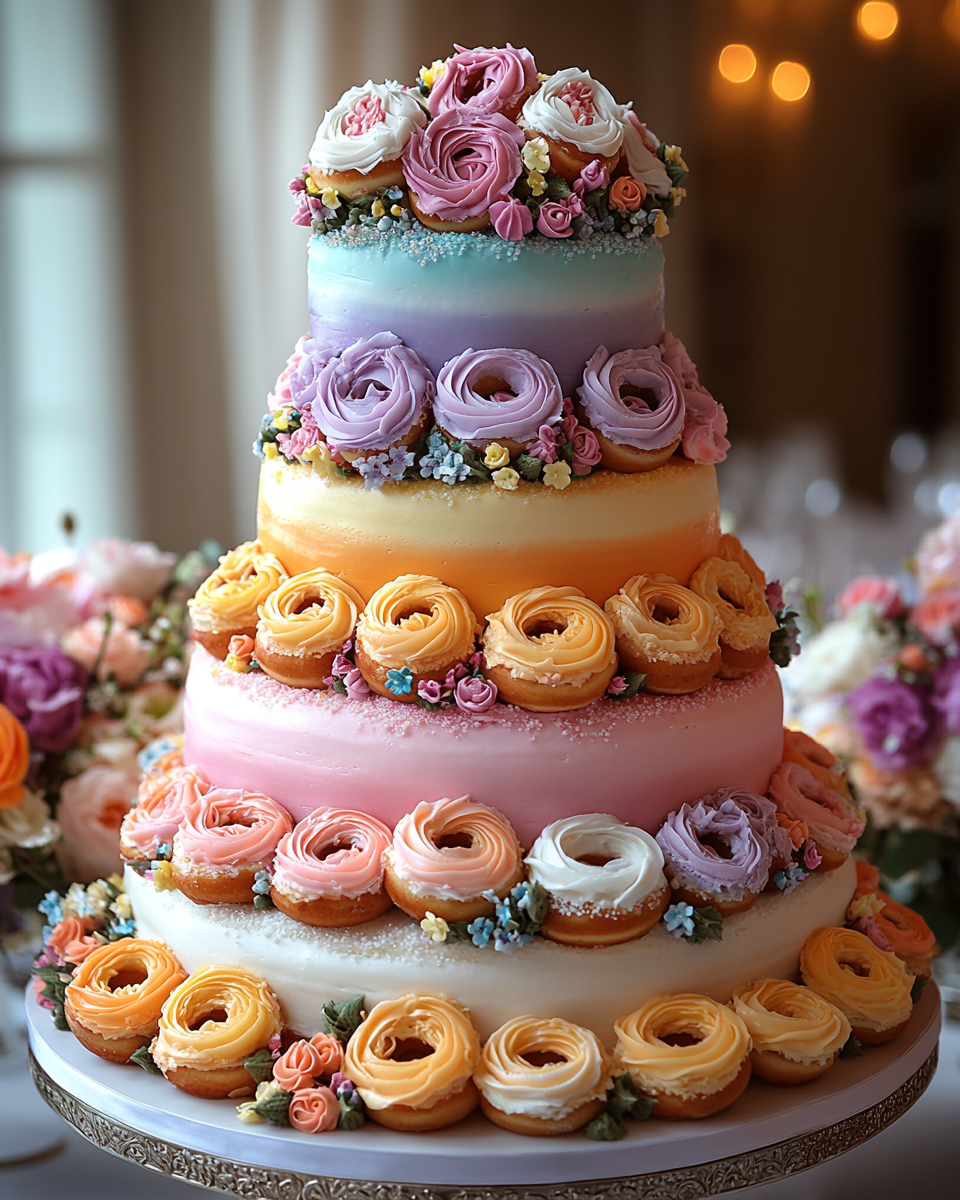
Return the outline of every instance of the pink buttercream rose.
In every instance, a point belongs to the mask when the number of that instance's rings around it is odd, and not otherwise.
[[[913,608],[910,615],[911,622],[928,640],[936,645],[943,645],[951,641],[960,629],[960,589],[952,587],[931,592],[924,596]]]
[[[960,586],[960,508],[936,528],[925,533],[921,540],[915,560],[916,575],[922,591],[927,592]]]
[[[288,1110],[288,1119],[291,1127],[301,1132],[313,1134],[336,1129],[340,1113],[338,1100],[332,1091],[323,1085],[315,1088],[306,1088],[295,1091]]]
[[[491,681],[475,675],[461,680],[457,683],[454,693],[454,697],[458,707],[463,711],[473,714],[485,712],[495,704],[498,693],[497,686]]]
[[[556,441],[556,432],[549,425],[544,425],[539,428],[537,440],[529,446],[527,453],[532,456],[539,458],[545,463],[552,463],[557,461]]]
[[[663,359],[681,382],[686,412],[680,446],[685,456],[698,463],[715,464],[725,460],[730,444],[725,435],[728,423],[724,409],[700,383],[697,370],[682,342],[668,331],[664,335],[660,348]]]
[[[289,459],[300,457],[308,450],[323,440],[320,430],[314,417],[311,408],[307,407],[300,414],[300,428],[290,434],[284,432],[277,434],[277,442],[283,455]]]
[[[574,185],[574,191],[579,195],[605,187],[609,180],[609,172],[599,159],[591,159],[581,170],[579,178]]]
[[[529,208],[514,196],[497,202],[490,207],[491,222],[496,233],[504,240],[519,241],[533,230],[533,218]]]
[[[102,682],[112,675],[120,686],[131,686],[143,674],[150,662],[149,652],[137,632],[116,622],[112,623],[104,645],[106,622],[103,617],[92,617],[81,625],[67,632],[62,643],[63,650],[74,660],[92,672],[100,657],[97,676]]]
[[[228,647],[229,655],[238,661],[248,664],[255,651],[255,639],[245,634],[231,636]]]
[[[436,77],[427,102],[430,113],[435,116],[452,108],[467,107],[479,113],[488,115],[508,110],[507,116],[517,116],[521,96],[537,88],[537,70],[532,54],[526,48],[516,49],[508,42],[505,48],[468,48],[456,45],[457,53],[447,59],[443,69]]]
[[[323,1033],[319,1033],[310,1039],[310,1044],[317,1053],[320,1066],[319,1077],[330,1078],[342,1067],[343,1051],[340,1042],[333,1036]]]
[[[315,1079],[325,1073],[322,1069],[323,1061],[319,1050],[306,1040],[300,1040],[293,1043],[275,1062],[273,1068],[273,1079],[283,1090],[295,1093],[299,1090],[313,1088]]]
[[[602,455],[598,440],[592,430],[578,424],[573,432],[573,452],[572,471],[574,475],[581,476],[589,474],[592,468],[600,462]]]
[[[575,214],[571,206],[565,201],[546,201],[540,207],[537,219],[537,229],[547,237],[556,238],[565,238],[572,235],[572,222]]]
[[[86,883],[108,876],[121,870],[119,847],[120,826],[137,792],[138,780],[136,775],[120,768],[97,764],[63,784],[57,815],[63,834],[63,841],[56,848],[61,867],[68,879]]]
[[[860,604],[869,604],[880,616],[891,619],[901,614],[904,608],[896,580],[877,576],[862,576],[852,580],[836,599],[840,617],[845,618]]]

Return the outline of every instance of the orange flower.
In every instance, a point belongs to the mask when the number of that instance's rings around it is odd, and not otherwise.
[[[318,1133],[335,1129],[340,1115],[339,1104],[333,1092],[324,1085],[315,1088],[299,1089],[295,1092],[291,1100],[288,1112],[288,1119],[291,1127],[305,1133]]]
[[[930,663],[922,648],[916,644],[907,644],[899,653],[898,657],[899,661],[906,669],[916,672],[921,672],[929,669]]]
[[[305,1039],[293,1043],[274,1064],[273,1073],[274,1080],[284,1091],[295,1092],[313,1087],[314,1079],[322,1074],[322,1065],[320,1052]]]
[[[778,824],[788,831],[792,844],[795,849],[800,849],[809,836],[808,828],[805,822],[800,820],[792,820],[783,814],[778,812],[777,816]]]
[[[29,740],[26,731],[21,723],[5,705],[0,704],[0,808],[13,807],[23,799],[23,782],[29,767]]]
[[[316,1075],[328,1078],[341,1069],[343,1053],[341,1043],[331,1035],[319,1033],[310,1040],[311,1046],[318,1052],[320,1063],[320,1069]]]
[[[146,619],[148,615],[148,609],[141,599],[131,596],[120,595],[114,597],[110,600],[109,609],[115,621],[128,628],[134,628],[141,625]]]
[[[610,204],[624,216],[629,212],[636,212],[641,208],[646,196],[646,188],[644,184],[628,176],[619,176],[612,184],[608,198]]]
[[[92,920],[69,917],[61,920],[54,927],[46,945],[48,950],[53,952],[61,964],[68,962],[78,965],[95,949],[102,943],[87,935],[93,926]]]

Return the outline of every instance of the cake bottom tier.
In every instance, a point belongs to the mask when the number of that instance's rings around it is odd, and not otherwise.
[[[692,991],[726,1002],[735,986],[764,977],[792,979],[797,975],[800,950],[809,933],[822,926],[841,925],[855,885],[855,865],[850,861],[826,876],[814,874],[789,895],[765,892],[752,908],[723,922],[723,941],[693,945],[670,934],[662,923],[641,939],[608,948],[586,950],[561,946],[539,937],[513,955],[462,943],[435,945],[408,916],[394,909],[370,924],[338,931],[303,926],[277,910],[259,910],[251,906],[198,906],[177,891],[157,892],[150,883],[128,867],[125,881],[137,922],[138,936],[165,941],[189,972],[215,962],[241,966],[263,975],[280,998],[288,1027],[307,1037],[321,1030],[322,1003],[365,994],[367,1007],[413,990],[450,997],[467,1007],[481,1036],[485,1038],[512,1017],[529,1014],[546,1018],[559,1016],[592,1029],[607,1045],[614,1044],[613,1023],[658,993]]]

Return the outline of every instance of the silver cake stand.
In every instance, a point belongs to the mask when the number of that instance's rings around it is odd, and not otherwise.
[[[626,1138],[616,1143],[594,1143],[577,1134],[549,1140],[506,1134],[476,1115],[450,1129],[431,1134],[398,1134],[369,1123],[358,1131],[310,1136],[266,1125],[246,1126],[236,1119],[234,1103],[196,1100],[136,1068],[109,1064],[87,1052],[71,1034],[58,1031],[28,992],[27,1003],[34,1080],[44,1099],[88,1140],[118,1157],[191,1184],[239,1196],[283,1200],[515,1200],[521,1196],[555,1200],[694,1200],[765,1183],[818,1166],[875,1136],[909,1109],[923,1093],[936,1070],[941,1004],[935,985],[929,984],[916,1007],[907,1031],[894,1044],[866,1051],[862,1057],[842,1060],[822,1079],[798,1088],[777,1088],[755,1080],[731,1110],[702,1122],[631,1122]]]

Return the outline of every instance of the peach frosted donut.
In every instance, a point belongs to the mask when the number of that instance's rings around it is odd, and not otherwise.
[[[386,1127],[408,1131],[423,1131],[443,1128],[465,1118],[478,1104],[478,1094],[471,1077],[480,1057],[480,1040],[466,1011],[453,1001],[422,994],[411,993],[377,1004],[349,1040],[344,1057],[344,1073],[356,1086],[370,1118]]]
[[[882,907],[872,913],[872,918],[881,934],[886,940],[890,948],[904,963],[910,973],[919,978],[927,979],[931,976],[932,960],[938,950],[935,934],[921,916],[913,910],[895,901],[879,888],[879,873],[877,868],[859,860],[856,864],[857,876],[856,897],[873,895]]]
[[[125,861],[152,861],[160,845],[171,843],[183,819],[185,806],[196,805],[209,786],[192,767],[178,767],[163,775],[146,775],[141,779],[135,805],[124,817],[120,829],[120,854]]]
[[[845,861],[864,829],[864,823],[851,802],[818,780],[804,767],[792,762],[783,762],[777,769],[771,779],[768,791],[770,798],[776,803],[778,811],[790,820],[804,822],[822,860],[820,871],[834,871]]]
[[[252,1094],[256,1087],[243,1061],[268,1045],[271,1038],[281,1033],[282,1019],[278,1000],[266,982],[257,975],[235,966],[214,964],[196,970],[174,990],[163,1007],[157,1035],[151,1046],[152,1057],[168,1081],[182,1090],[198,1097],[217,1099]]]
[[[259,542],[246,542],[221,557],[218,566],[187,603],[195,637],[212,655],[222,660],[227,657],[231,636],[244,635],[254,638],[257,631],[258,607],[288,576],[280,561],[272,554],[262,552]]]
[[[172,992],[186,977],[186,973],[163,942],[132,938],[124,938],[101,946],[91,952],[77,969],[66,988],[64,1010],[70,1029],[87,1049],[108,1061],[126,1063],[135,1051],[148,1044],[157,1032],[162,1007]]]
[[[735,1012],[741,1017],[752,1039],[753,1049],[751,1057],[753,1074],[770,1083],[788,1085],[803,1083],[818,1077],[828,1070],[849,1038],[851,1030],[849,1022],[841,1011],[814,990],[784,980],[764,979],[734,988],[731,1002]]]
[[[523,878],[522,852],[511,824],[501,813],[464,797],[420,803],[396,825],[391,846],[384,853],[384,886],[395,904],[419,921],[431,913],[448,921],[466,921],[494,914],[495,904],[482,894],[493,890],[502,900]]]
[[[734,534],[721,534],[718,556],[723,559],[735,563],[741,567],[755,584],[763,591],[766,587],[766,578],[764,573],[750,554]]]
[[[761,668],[768,658],[770,636],[777,628],[777,623],[767,604],[764,592],[737,563],[714,557],[705,560],[697,569],[690,581],[690,588],[716,608],[721,622],[720,644],[722,661],[717,674],[720,679],[739,679]]]
[[[825,927],[810,933],[801,951],[800,966],[803,982],[837,1007],[848,1018],[854,1035],[865,1045],[878,1045],[891,1041],[901,1033],[909,1020],[913,1006],[911,996],[914,978],[894,953],[879,950],[867,936],[854,929]]]
[[[264,794],[230,789],[213,789],[185,808],[183,820],[173,840],[172,877],[175,886],[197,904],[250,903],[253,899],[252,887],[257,873],[271,861],[280,838],[294,827],[289,813]]]
[[[670,888],[664,875],[662,851],[652,836],[611,816],[593,813],[560,819],[544,829],[525,859],[529,879],[543,886],[551,904],[540,931],[553,941],[569,945],[589,947],[621,943],[643,936],[659,921],[670,900]]]
[[[273,678],[289,686],[321,688],[330,675],[334,658],[346,641],[353,636],[359,613],[363,610],[363,599],[351,585],[325,569],[319,568],[288,578],[259,605],[255,656],[262,669]]]
[[[480,1092],[480,1104],[485,1115],[496,1124],[511,1131],[532,1136],[552,1136],[571,1132],[587,1124],[602,1110],[612,1074],[612,1063],[595,1033],[561,1018],[546,1019],[532,1016],[518,1016],[499,1028],[486,1041],[473,1080]]]
[[[749,1082],[751,1071],[751,1038],[743,1021],[733,1010],[707,997],[688,993],[656,995],[635,1012],[618,1020],[614,1026],[618,1044],[615,1053],[616,1065],[629,1073],[635,1088],[657,1101],[652,1116],[669,1119],[692,1119],[710,1116],[728,1107],[739,1097]]]
[[[615,624],[617,653],[621,664],[646,676],[644,689],[654,694],[684,694],[704,686],[716,675],[721,663],[719,636],[721,628],[720,618],[712,604],[665,574],[634,575],[604,606]]]
[[[845,769],[840,761],[824,746],[802,731],[785,728],[782,761],[795,763],[807,769],[818,781],[852,802]]]
[[[392,902],[383,885],[383,855],[392,840],[390,830],[377,819],[357,811],[320,807],[279,840],[274,861],[271,895],[276,907],[298,921],[314,926],[345,927],[370,920],[387,910]]]
[[[356,664],[373,691],[392,700],[416,703],[419,683],[430,680],[445,681],[448,671],[474,654],[478,625],[475,615],[461,593],[432,576],[404,575],[380,588],[373,595],[359,619],[356,634]]]
[[[566,711],[583,707],[602,697],[616,670],[615,635],[612,619],[576,587],[542,587],[524,591],[510,598],[499,612],[489,615],[482,642],[486,674],[496,684],[503,699],[525,709],[541,712]]]

